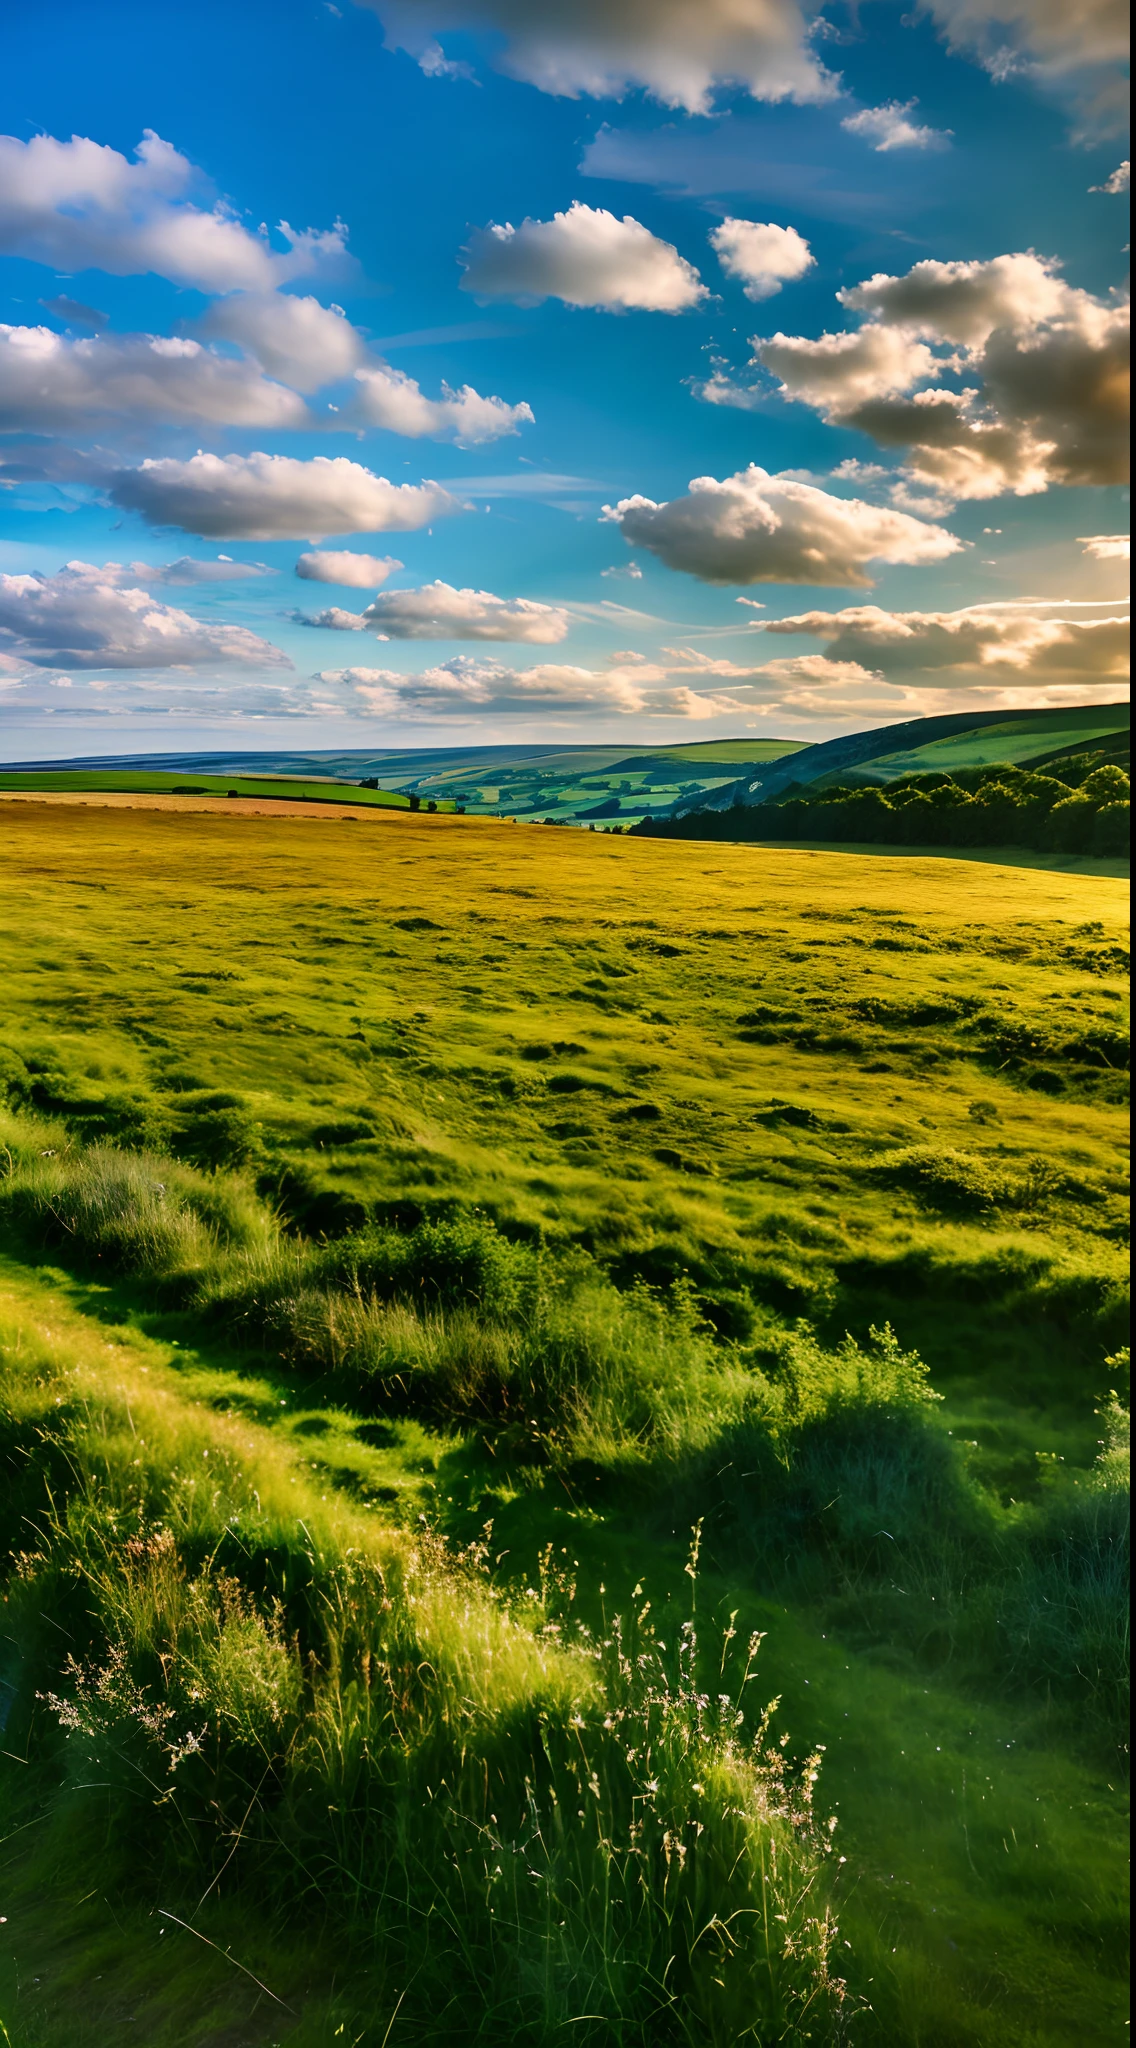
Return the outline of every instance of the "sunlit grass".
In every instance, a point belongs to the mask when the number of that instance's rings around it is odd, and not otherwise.
[[[157,2044],[211,2040],[270,1985],[287,2044],[400,2039],[611,2041],[834,2039],[1018,2045],[1110,2037],[1120,1961],[1114,1736],[1125,1702],[1127,1541],[1121,891],[1109,881],[947,863],[696,848],[392,815],[352,834],[244,819],[24,811],[8,847],[13,944],[1,1039],[0,1219],[15,1263],[4,1354],[9,1540],[26,1556],[8,1595],[16,1761],[7,1761],[20,1954],[44,1959],[43,1992],[18,1994],[26,2046],[101,2048],[112,2022],[77,1995],[98,1956]],[[734,1702],[786,1692],[790,1769],[759,1714],[733,1729]],[[808,1815],[815,1744],[828,1743],[817,1799],[840,1810],[839,1865]],[[152,1921],[158,1899],[220,1950]],[[684,1545],[703,1524],[695,1613]],[[749,1634],[766,1629],[753,1684],[744,1684]],[[93,1871],[123,1924],[85,1900]],[[59,1935],[35,1901],[67,1897]]]

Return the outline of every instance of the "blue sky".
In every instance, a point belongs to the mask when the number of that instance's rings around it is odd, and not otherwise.
[[[1117,109],[1123,28],[1110,0],[1077,10],[1044,0],[939,0],[923,11],[873,4],[812,14],[785,0],[408,0],[146,7],[113,3],[10,18],[0,136],[0,756],[12,758],[163,747],[691,739],[746,731],[814,737],[934,710],[1123,697],[1127,503],[1121,388],[1126,333],[1127,187]]]

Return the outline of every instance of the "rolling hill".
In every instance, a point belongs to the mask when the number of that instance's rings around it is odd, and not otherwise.
[[[675,815],[703,808],[724,809],[736,803],[761,805],[781,795],[791,785],[814,785],[824,780],[883,784],[912,773],[985,767],[994,763],[1033,764],[1091,748],[1116,759],[1115,741],[1127,746],[1131,709],[1126,701],[1100,705],[1029,709],[1010,715],[1001,711],[969,712],[917,719],[847,735],[806,749],[720,789],[704,804],[692,798],[675,806]]]

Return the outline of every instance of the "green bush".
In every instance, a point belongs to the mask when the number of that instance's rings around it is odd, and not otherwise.
[[[887,1153],[873,1163],[873,1173],[888,1184],[908,1189],[933,1206],[963,1214],[979,1213],[992,1207],[1007,1194],[1005,1182],[985,1161],[954,1149],[916,1146]]]

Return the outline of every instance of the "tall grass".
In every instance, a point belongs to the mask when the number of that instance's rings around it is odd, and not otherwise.
[[[42,1145],[47,1127],[17,1126],[0,1192],[0,1214],[78,1253],[113,1264],[210,1319],[234,1340],[371,1413],[415,1413],[487,1435],[500,1455],[547,1466],[584,1461],[635,1485],[644,1503],[683,1501],[692,1520],[705,1515],[714,1552],[820,1598],[858,1634],[904,1642],[935,1664],[956,1664],[976,1686],[1026,1691],[1087,1711],[1096,1729],[1121,1729],[1127,1688],[1128,1483],[1114,1406],[1108,1457],[1086,1481],[1057,1475],[1038,1503],[1004,1506],[971,1479],[959,1446],[938,1424],[926,1366],[884,1326],[832,1348],[803,1323],[788,1328],[767,1317],[744,1344],[724,1342],[703,1318],[689,1282],[620,1291],[588,1256],[508,1241],[484,1215],[458,1215],[403,1231],[374,1226],[318,1246],[286,1234],[239,1174],[205,1173],[151,1156]]]
[[[597,1636],[575,1618],[574,1585],[546,1559],[541,1591],[517,1613],[490,1586],[482,1550],[455,1556],[436,1537],[381,1528],[319,1498],[269,1431],[189,1407],[171,1374],[136,1370],[7,1328],[0,1377],[7,1456],[38,1440],[47,1483],[12,1516],[20,1544],[5,1622],[20,1663],[8,1739],[64,1780],[52,1826],[68,1838],[70,1866],[130,1897],[158,1895],[203,1933],[235,1906],[285,1929],[334,1925],[341,1953],[399,1989],[411,2038],[441,2042],[576,2039],[598,2043],[832,2041],[842,2037],[844,1990],[834,1973],[826,1872],[830,1836],[812,1814],[817,1758],[792,1772],[763,1715],[749,1709],[755,1666],[701,1650],[692,1618],[667,1642],[655,1631],[648,1602]]]

